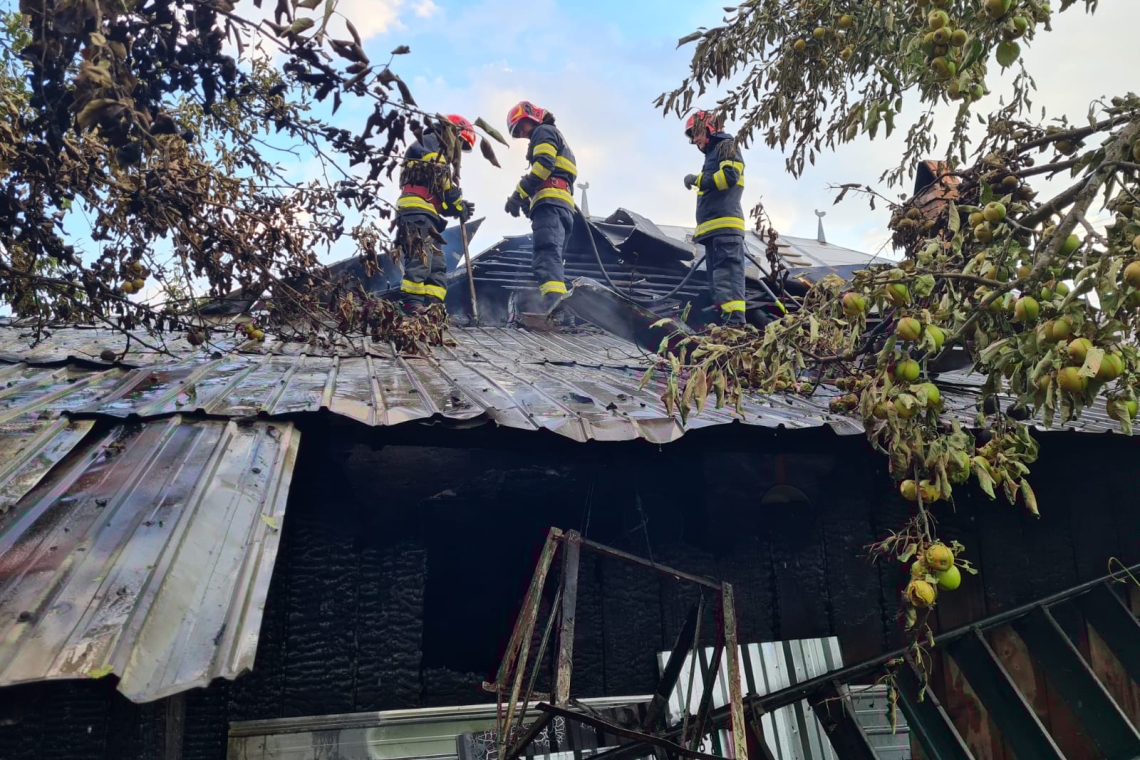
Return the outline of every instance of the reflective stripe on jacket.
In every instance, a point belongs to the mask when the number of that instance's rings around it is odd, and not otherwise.
[[[702,170],[694,187],[698,194],[696,217],[697,225],[693,241],[700,243],[702,239],[721,234],[734,234],[743,236],[746,228],[742,205],[744,182],[744,165],[740,150],[733,145],[731,136],[723,132],[718,132],[711,136]]]
[[[515,191],[520,198],[531,200],[531,208],[543,202],[561,203],[574,208],[573,187],[578,173],[574,155],[560,131],[552,124],[541,124],[532,131],[529,140],[527,159],[531,164],[529,173],[523,176]],[[548,181],[553,178],[563,180],[569,189],[550,187]]]
[[[435,219],[437,228],[442,230],[446,225],[446,221],[440,218],[440,212],[445,216],[459,217],[463,209],[462,194],[460,188],[452,186],[450,179],[443,179],[443,194],[439,196],[440,206],[438,210],[432,202],[416,194],[408,192],[402,193],[397,202],[397,216],[403,216],[409,214],[428,214]],[[422,140],[413,143],[406,152],[403,166],[405,169],[414,162],[432,162],[445,163],[439,152],[440,146],[439,138],[432,132],[425,130]]]

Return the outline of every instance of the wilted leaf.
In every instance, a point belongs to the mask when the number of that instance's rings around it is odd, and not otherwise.
[[[680,39],[677,45],[678,49],[683,46],[699,39],[704,36],[702,32],[694,32]]]
[[[1091,347],[1087,349],[1086,358],[1078,374],[1083,377],[1093,377],[1098,373],[1105,354],[1104,349],[1097,347]]]
[[[488,123],[482,118],[482,117],[478,117],[474,123],[474,126],[481,129],[501,144],[509,147],[509,143],[502,135],[502,134]]]
[[[114,108],[119,109],[124,108],[118,100],[103,98],[91,100],[79,113],[76,118],[79,125],[82,129],[90,129],[94,124],[100,120],[106,110]]]
[[[261,519],[271,530],[276,531],[279,529],[277,521],[274,517],[263,514],[260,515]]]
[[[405,104],[414,107],[416,104],[409,89],[402,79],[397,76],[395,78],[396,84],[401,94],[401,98]]]
[[[100,679],[110,675],[113,671],[113,667],[110,665],[105,665],[89,670],[86,674],[87,677],[93,679]]]
[[[484,137],[480,137],[480,149],[482,156],[494,166],[497,168],[501,168],[501,167],[495,155],[490,142]]]
[[[409,46],[405,45],[400,45],[392,51],[391,55],[395,56],[409,54],[410,50]]]
[[[315,24],[315,20],[311,18],[298,18],[288,28],[287,33],[294,35],[298,35],[312,28]]]
[[[1035,494],[1033,490],[1026,479],[1022,478],[1020,484],[1020,488],[1022,496],[1026,502],[1026,506],[1034,516],[1040,517]]]
[[[362,45],[362,42],[360,36],[351,21],[345,18],[345,24],[347,29],[357,45]]]

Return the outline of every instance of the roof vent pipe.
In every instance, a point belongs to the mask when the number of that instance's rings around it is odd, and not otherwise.
[[[816,210],[815,213],[818,218],[817,235],[817,241],[822,244],[826,244],[825,234],[822,220],[826,213]]]
[[[590,217],[586,192],[590,186],[588,182],[584,183],[577,183],[577,187],[582,190],[581,209],[583,214],[586,219],[589,219]]]

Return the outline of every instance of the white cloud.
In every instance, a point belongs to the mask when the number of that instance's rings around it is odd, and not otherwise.
[[[386,33],[394,29],[402,28],[400,21],[400,12],[404,4],[404,0],[338,0],[336,13],[350,20],[363,40],[368,40]],[[338,23],[330,23],[330,28],[339,35]],[[427,4],[431,4],[430,0],[426,0]]]
[[[429,18],[439,13],[441,9],[431,0],[419,0],[414,7],[414,11],[415,15],[421,18]]]

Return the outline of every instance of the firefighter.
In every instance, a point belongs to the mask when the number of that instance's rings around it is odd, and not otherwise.
[[[509,110],[507,119],[509,132],[513,138],[529,138],[527,157],[530,167],[506,203],[505,211],[515,217],[522,213],[527,215],[531,222],[533,237],[532,272],[538,283],[545,310],[549,310],[567,290],[563,272],[564,255],[574,224],[573,188],[577,173],[574,155],[562,134],[556,127],[554,115],[524,100]]]
[[[741,154],[730,135],[721,130],[715,114],[698,111],[686,121],[685,135],[706,157],[700,174],[689,174],[684,179],[685,186],[697,191],[696,229],[693,240],[705,247],[708,279],[713,305],[718,308],[717,319],[722,324],[743,325],[745,320],[744,236],[746,228],[742,205],[744,165]]]
[[[452,185],[442,167],[446,166],[446,158],[440,154],[441,143],[435,128],[430,125],[424,129],[421,139],[410,146],[406,153],[402,171],[402,191],[397,203],[397,245],[402,249],[404,271],[400,289],[404,309],[411,313],[421,312],[430,304],[443,303],[446,297],[446,263],[442,250],[432,239],[432,232],[440,233],[448,226],[444,216],[457,217],[462,225],[469,219],[474,209],[474,204],[463,200],[460,188]],[[445,118],[457,127],[462,151],[470,151],[475,144],[476,136],[473,125],[464,117],[452,114]],[[439,163],[440,169],[431,172],[431,163]],[[442,181],[436,180],[442,174]]]

